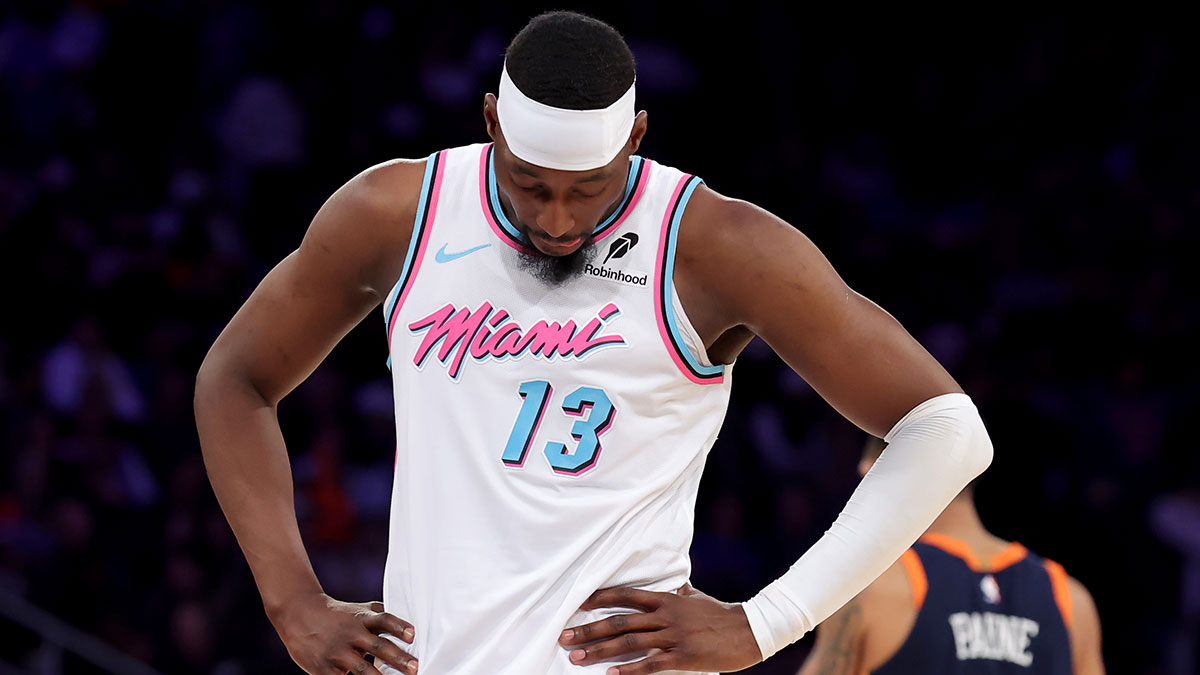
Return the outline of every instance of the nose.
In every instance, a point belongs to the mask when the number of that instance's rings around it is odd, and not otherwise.
[[[538,215],[536,221],[538,228],[548,236],[552,238],[560,238],[574,231],[575,227],[574,220],[565,204],[559,201],[549,201]]]

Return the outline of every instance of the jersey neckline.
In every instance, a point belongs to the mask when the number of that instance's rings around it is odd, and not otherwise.
[[[992,573],[1001,571],[1023,560],[1028,554],[1028,549],[1018,542],[1011,542],[1002,550],[988,560],[985,564],[981,562],[967,544],[961,540],[951,536],[939,533],[927,533],[918,540],[937,548],[964,561],[972,571],[984,573]]]
[[[501,240],[518,251],[529,253],[534,251],[524,241],[520,232],[506,216],[500,202],[494,168],[494,143],[488,143],[481,149],[480,164],[480,192],[481,208],[491,228]],[[652,162],[633,154],[623,196],[617,208],[593,229],[593,242],[597,242],[614,232],[635,208],[641,197],[645,187]]]

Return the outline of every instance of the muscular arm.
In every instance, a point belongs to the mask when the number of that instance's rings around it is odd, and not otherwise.
[[[742,606],[755,640],[764,659],[796,639],[837,610],[887,569],[953,499],[991,461],[992,447],[977,411],[948,373],[887,313],[848,287],[812,242],[782,220],[748,203],[724,198],[701,186],[687,207],[681,229],[675,281],[685,308],[714,359],[728,362],[730,354],[714,354],[741,332],[758,334],[838,411],[856,425],[890,444],[865,477],[829,531],[782,577]]]
[[[862,652],[864,632],[863,610],[856,598],[850,601],[821,624],[818,628],[814,647],[797,675],[859,675],[863,670]]]
[[[300,538],[293,502],[293,485],[286,448],[276,416],[276,405],[317,367],[337,342],[380,302],[398,276],[415,211],[424,163],[398,162],[371,168],[342,187],[320,209],[299,247],[266,276],[216,340],[197,374],[194,405],[203,456],[213,489],[249,563],[269,615],[293,597],[322,592]]]
[[[1085,587],[1077,580],[1070,578],[1069,582],[1073,619],[1069,630],[1070,636],[1074,675],[1104,675],[1105,671],[1101,651],[1101,631],[1098,613],[1092,597]]]
[[[849,288],[813,243],[789,224],[753,204],[721,197],[702,185],[693,195],[680,230],[677,282],[683,304],[708,346],[727,333],[745,329],[764,339],[776,353],[844,416],[870,434],[881,437],[913,407],[937,395],[962,391],[952,378],[897,321],[877,305]],[[727,363],[733,355],[711,354]]]

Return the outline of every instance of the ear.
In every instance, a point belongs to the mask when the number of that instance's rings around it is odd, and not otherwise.
[[[486,130],[488,135],[493,141],[497,141],[497,133],[499,128],[499,124],[497,108],[497,99],[494,94],[486,93],[484,99],[484,117]]]
[[[636,153],[647,130],[648,124],[648,113],[644,110],[638,113],[635,117],[634,124],[631,130],[627,149],[630,155]]]

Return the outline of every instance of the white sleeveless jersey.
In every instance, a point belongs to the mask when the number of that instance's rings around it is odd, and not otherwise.
[[[519,233],[503,213],[496,190],[491,145],[475,145],[435,153],[428,160],[418,213],[403,273],[385,304],[398,438],[384,594],[385,610],[415,624],[417,637],[409,649],[426,675],[557,675],[601,673],[619,660],[582,668],[573,664],[557,641],[562,629],[628,610],[578,612],[581,603],[598,588],[625,585],[672,592],[688,580],[696,493],[704,462],[725,416],[730,388],[730,368],[706,363],[700,339],[684,314],[672,283],[677,226],[698,178],[634,156],[621,206],[595,230],[597,255],[581,275],[555,287],[521,269]]]

